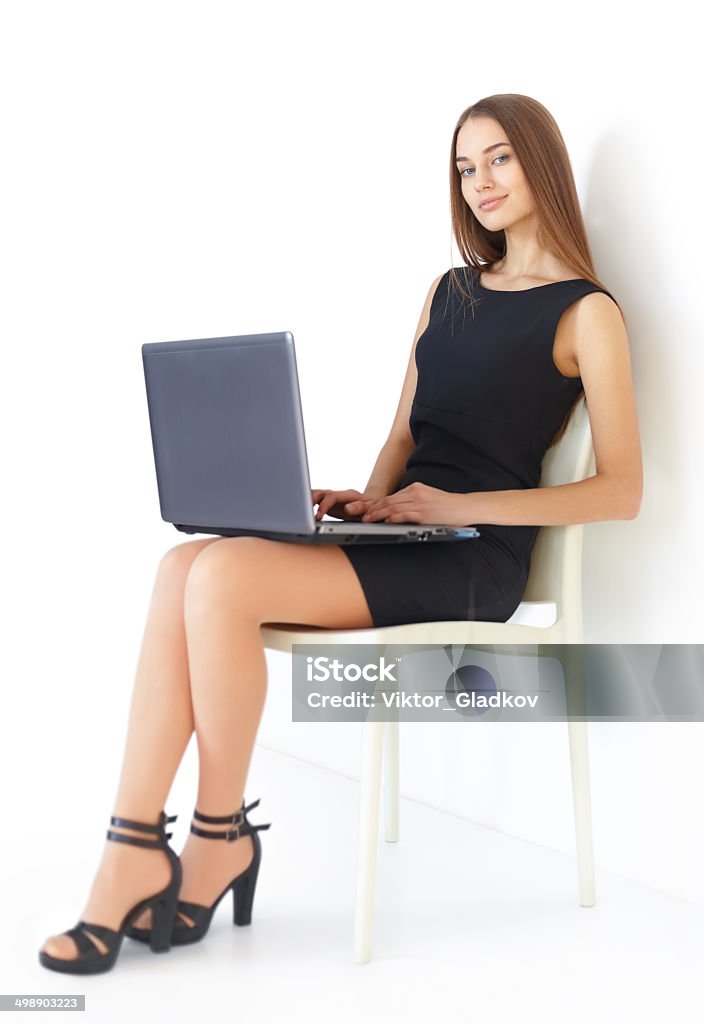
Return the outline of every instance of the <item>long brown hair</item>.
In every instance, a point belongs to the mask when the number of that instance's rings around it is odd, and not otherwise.
[[[505,93],[483,98],[464,110],[457,122],[452,139],[450,158],[450,197],[452,229],[459,251],[467,267],[476,269],[477,273],[505,255],[505,234],[503,230],[491,231],[484,227],[473,213],[463,196],[456,164],[456,146],[458,133],[468,119],[482,116],[495,119],[501,126],[519,161],[533,195],[538,224],[537,238],[539,246],[573,269],[577,278],[583,278],[602,288],[607,288],[597,277],[576,190],[570,159],[558,125],[547,109],[535,99],[521,94]],[[463,286],[461,278],[469,285],[469,275],[451,268],[450,284],[473,305],[476,299],[471,289]],[[567,413],[551,442],[550,448],[562,437],[575,406],[585,395],[582,389]],[[616,303],[624,320],[625,316],[620,305]]]

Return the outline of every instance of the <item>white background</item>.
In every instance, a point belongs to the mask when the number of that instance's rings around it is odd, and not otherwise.
[[[585,528],[585,630],[591,643],[701,643],[702,512],[701,175],[698,57],[682,3],[661,10],[599,3],[571,12],[560,3],[506,4],[497,9],[462,3],[406,4],[74,2],[3,3],[0,27],[2,261],[3,613],[3,811],[17,827],[11,873],[31,918],[32,871],[52,871],[52,843],[68,858],[76,819],[95,836],[111,811],[132,683],[155,567],[165,549],[185,539],[159,517],[140,350],[144,342],[288,329],[295,337],[312,486],[363,488],[393,419],[418,317],[431,280],[460,261],[451,238],[447,179],[452,131],[459,115],[471,102],[496,92],[521,92],[538,98],[556,117],[568,146],[598,273],[627,315],[644,455],[645,491],[639,518]],[[704,907],[701,725],[594,726],[591,731],[597,864]],[[566,730],[555,726],[468,728],[427,725],[402,729],[404,796],[554,849],[573,852]],[[259,736],[261,745],[354,777],[358,770],[358,727],[310,728],[291,724],[289,663],[272,653],[268,702]],[[196,766],[190,750],[173,792],[183,815],[192,798]]]

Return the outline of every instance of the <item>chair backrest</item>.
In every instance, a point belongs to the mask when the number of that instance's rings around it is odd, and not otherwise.
[[[563,619],[566,625],[574,627],[581,636],[581,619],[582,549],[583,523],[557,526],[541,526],[532,553],[529,578],[524,596],[525,601],[547,601],[556,603],[558,620]],[[542,465],[540,486],[551,486],[580,481],[592,473],[594,456],[588,413],[583,398],[573,411],[564,435],[545,455]]]

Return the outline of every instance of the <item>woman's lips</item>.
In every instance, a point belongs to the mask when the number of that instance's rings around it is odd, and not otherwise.
[[[507,196],[503,196],[492,200],[480,203],[480,208],[483,210],[488,210],[496,208]]]

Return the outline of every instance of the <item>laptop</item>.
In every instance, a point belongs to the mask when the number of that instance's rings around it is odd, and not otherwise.
[[[476,528],[441,525],[373,523],[315,519],[309,475],[293,334],[287,331],[226,337],[146,343],[141,346],[161,517],[181,532],[233,536],[247,535],[312,544],[354,544],[450,541],[480,536]]]

